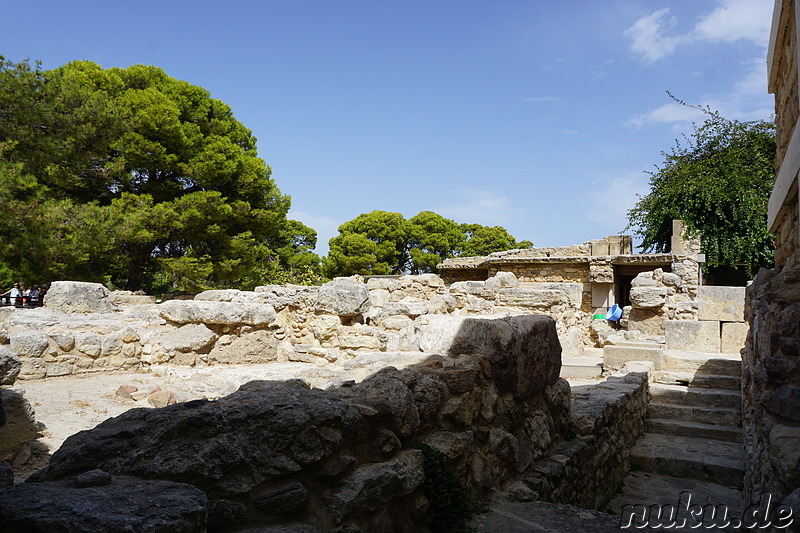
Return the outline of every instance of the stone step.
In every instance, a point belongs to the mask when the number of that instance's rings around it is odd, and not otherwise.
[[[735,427],[684,421],[680,420],[653,418],[647,418],[645,421],[646,432],[670,435],[675,435],[713,439],[728,442],[743,443],[743,429],[740,427]]]
[[[742,445],[711,439],[674,435],[665,435],[647,432],[637,443],[631,451],[631,464],[632,468],[658,474],[701,480],[706,480],[740,490],[743,483],[744,465]]]
[[[736,376],[675,371],[661,371],[654,374],[655,382],[667,384],[679,384],[697,387],[732,390],[741,391],[741,378]]]
[[[672,384],[652,383],[650,387],[652,402],[661,403],[715,407],[741,408],[741,392],[725,389],[718,389]]]
[[[664,350],[664,369],[673,371],[735,376],[741,376],[741,356],[737,354],[708,353],[671,350]]]
[[[562,357],[562,361],[560,377],[565,378],[573,378],[580,379],[601,377],[603,369],[603,362],[602,358],[583,356],[578,356],[574,357]]]
[[[736,427],[741,426],[741,413],[740,408],[688,406],[664,403],[651,402],[648,406],[648,417],[653,418],[680,420],[690,422],[697,422],[707,424]]]
[[[648,361],[653,362],[655,370],[660,370],[664,368],[664,350],[660,347],[626,346],[609,345],[604,347],[603,362],[605,368],[617,370],[623,367],[627,362],[634,361]]]

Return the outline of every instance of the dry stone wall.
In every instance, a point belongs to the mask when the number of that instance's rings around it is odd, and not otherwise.
[[[579,351],[585,342],[587,314],[581,311],[581,286],[568,283],[520,284],[514,275],[504,271],[487,280],[460,282],[447,287],[437,275],[404,276],[398,279],[371,279],[341,278],[317,287],[283,286],[261,286],[254,291],[216,290],[200,293],[191,300],[170,300],[160,304],[114,304],[121,301],[99,284],[54,282],[55,296],[46,298],[43,309],[0,309],[0,340],[22,360],[21,379],[36,379],[112,369],[137,369],[160,364],[203,366],[295,361],[321,365],[338,364],[362,354],[378,352],[421,351],[420,336],[430,320],[438,316],[506,316],[540,313],[554,318],[561,342],[567,352]]]
[[[459,483],[480,498],[498,490],[514,501],[547,500],[602,508],[627,474],[629,449],[641,433],[647,397],[647,375],[632,374],[573,391],[559,375],[561,352],[553,320],[542,316],[516,316],[496,319],[432,315],[417,342],[432,353],[406,352],[353,358],[349,364],[374,362],[376,371],[367,379],[321,390],[300,381],[246,383],[236,393],[215,401],[197,400],[155,409],[135,409],[69,438],[46,467],[23,483],[0,492],[0,521],[18,531],[58,528],[67,518],[71,523],[114,525],[130,522],[147,531],[249,531],[267,528],[298,531],[425,531],[430,514],[431,487],[425,488],[426,466],[421,444],[443,455]],[[39,512],[45,504],[59,510],[56,516]],[[154,506],[153,493],[165,495]]]

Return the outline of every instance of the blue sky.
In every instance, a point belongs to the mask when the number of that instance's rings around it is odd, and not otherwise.
[[[578,0],[569,3],[533,0],[380,0],[142,1],[25,2],[0,0],[4,21],[0,39],[0,53],[12,60],[41,60],[45,69],[83,58],[111,68],[140,63],[160,66],[170,75],[203,87],[233,107],[235,116],[257,136],[259,155],[266,160],[281,191],[292,196],[291,216],[319,231],[318,252],[324,253],[339,224],[371,210],[397,211],[408,217],[429,209],[458,221],[504,226],[516,237],[543,246],[575,244],[624,230],[627,211],[648,188],[647,174],[702,114],[670,101],[667,90],[688,103],[711,106],[727,117],[746,120],[771,118],[774,98],[766,92],[766,53],[773,2],[769,0]]]

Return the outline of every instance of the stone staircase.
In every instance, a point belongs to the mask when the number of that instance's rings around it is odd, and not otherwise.
[[[744,469],[742,443],[740,378],[741,360],[738,355],[663,350],[663,369],[656,372],[656,382],[651,385],[651,400],[646,421],[646,432],[631,452],[631,468],[652,473],[712,482],[735,489],[741,489]]]

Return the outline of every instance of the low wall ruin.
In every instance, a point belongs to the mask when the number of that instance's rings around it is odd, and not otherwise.
[[[424,460],[421,443],[446,456],[457,480],[478,497],[500,489],[512,499],[558,501],[601,507],[619,486],[627,470],[627,452],[641,433],[647,394],[647,378],[634,374],[575,391],[578,408],[571,413],[569,384],[559,377],[561,351],[553,319],[539,315],[490,319],[436,315],[414,331],[420,351],[396,353],[396,367],[383,368],[366,379],[327,390],[313,389],[301,381],[248,383],[233,394],[217,401],[197,400],[156,409],[134,409],[69,438],[53,456],[49,466],[25,482],[0,492],[0,521],[12,532],[58,523],[59,515],[87,528],[124,523],[151,527],[151,531],[242,531],[254,527],[291,527],[299,531],[424,531],[431,512]],[[202,300],[174,307],[182,310],[181,320],[203,318],[213,331],[227,334]],[[240,306],[240,320],[252,322],[243,336],[260,331],[264,317],[251,308]]]

